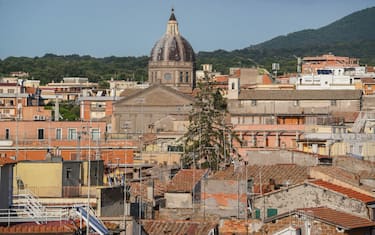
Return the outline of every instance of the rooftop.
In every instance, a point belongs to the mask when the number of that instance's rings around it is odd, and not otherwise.
[[[208,173],[208,169],[181,169],[173,178],[169,185],[167,187],[167,191],[170,192],[191,192],[193,188],[201,179],[204,175]]]
[[[297,211],[309,217],[315,218],[324,222],[339,226],[347,230],[365,227],[371,226],[375,226],[375,222],[371,221],[367,219],[356,216],[346,213],[334,210],[329,208],[323,207],[319,207],[315,208],[306,208],[298,209]]]
[[[311,183],[317,186],[321,187],[340,193],[345,195],[349,197],[350,198],[356,199],[365,203],[375,202],[375,198],[371,196],[355,191],[351,189],[334,184],[321,180],[313,180],[315,181],[311,181]]]
[[[161,220],[142,220],[143,227],[147,234],[151,235],[168,234],[188,234],[205,235],[209,234],[211,230],[217,228],[218,224],[214,222],[202,221],[191,221],[181,220],[177,221]]]
[[[16,162],[16,161],[9,158],[4,157],[0,157],[0,167],[8,164],[15,164]]]
[[[257,165],[251,165],[247,166],[247,172],[245,172],[245,168],[243,167],[236,172],[232,166],[224,171],[220,171],[211,177],[211,179],[226,180],[231,180],[237,179],[238,175],[241,177],[245,178],[246,174],[248,179],[252,178],[255,185],[260,183],[264,184],[268,184],[272,178],[276,184],[283,184],[287,183],[290,185],[301,183],[305,181],[309,177],[308,172],[309,167],[294,165],[296,164],[278,164],[276,165],[263,165],[265,166]]]

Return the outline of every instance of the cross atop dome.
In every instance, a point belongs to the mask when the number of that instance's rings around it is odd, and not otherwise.
[[[172,6],[171,13],[169,20],[170,21],[177,21],[175,16],[174,13],[174,9]]]

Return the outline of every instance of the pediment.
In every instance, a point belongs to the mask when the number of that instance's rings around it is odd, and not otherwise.
[[[131,106],[144,104],[142,105],[146,106],[169,106],[188,105],[192,104],[194,101],[193,97],[191,97],[176,90],[162,85],[155,85],[140,91],[134,94],[121,100],[114,105],[117,106]]]

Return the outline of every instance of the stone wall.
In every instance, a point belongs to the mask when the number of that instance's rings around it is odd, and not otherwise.
[[[285,213],[295,209],[301,208],[318,207],[324,206],[333,209],[346,212],[364,218],[369,218],[368,210],[365,203],[358,200],[349,198],[344,195],[318,187],[309,183],[289,187],[273,193],[269,193],[265,195],[255,198],[254,207],[260,209],[261,214],[261,218],[266,218],[267,208],[277,209],[277,214]]]
[[[352,234],[347,231],[343,232],[336,231],[336,227],[322,222],[318,220],[310,220],[297,217],[293,215],[284,218],[273,221],[274,222],[267,223],[262,227],[262,231],[258,234],[274,234],[277,232],[287,228],[291,226],[297,227],[301,229],[301,234],[310,234],[343,235]],[[310,224],[310,233],[307,233],[307,228]]]

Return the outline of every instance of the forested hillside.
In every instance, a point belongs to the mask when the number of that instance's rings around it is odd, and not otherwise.
[[[201,69],[201,64],[208,63],[212,64],[215,70],[227,74],[230,67],[238,67],[259,66],[270,70],[272,63],[280,63],[280,70],[279,74],[296,72],[296,57],[312,56],[330,53],[341,56],[346,56],[359,58],[362,65],[366,64],[375,66],[375,7],[356,12],[320,29],[310,29],[292,33],[285,36],[280,36],[265,42],[242,49],[232,51],[218,50],[211,52],[197,52],[197,68]],[[9,57],[0,61],[0,75],[6,75],[13,71],[24,71],[30,73],[31,78],[41,80],[42,85],[52,81],[60,81],[63,77],[72,76],[79,76],[88,77],[90,81],[97,82],[105,81],[111,78],[118,79],[133,79],[138,81],[147,80],[147,69],[148,57],[114,57],[96,58],[89,56],[70,55],[62,56],[47,54],[42,57]]]

